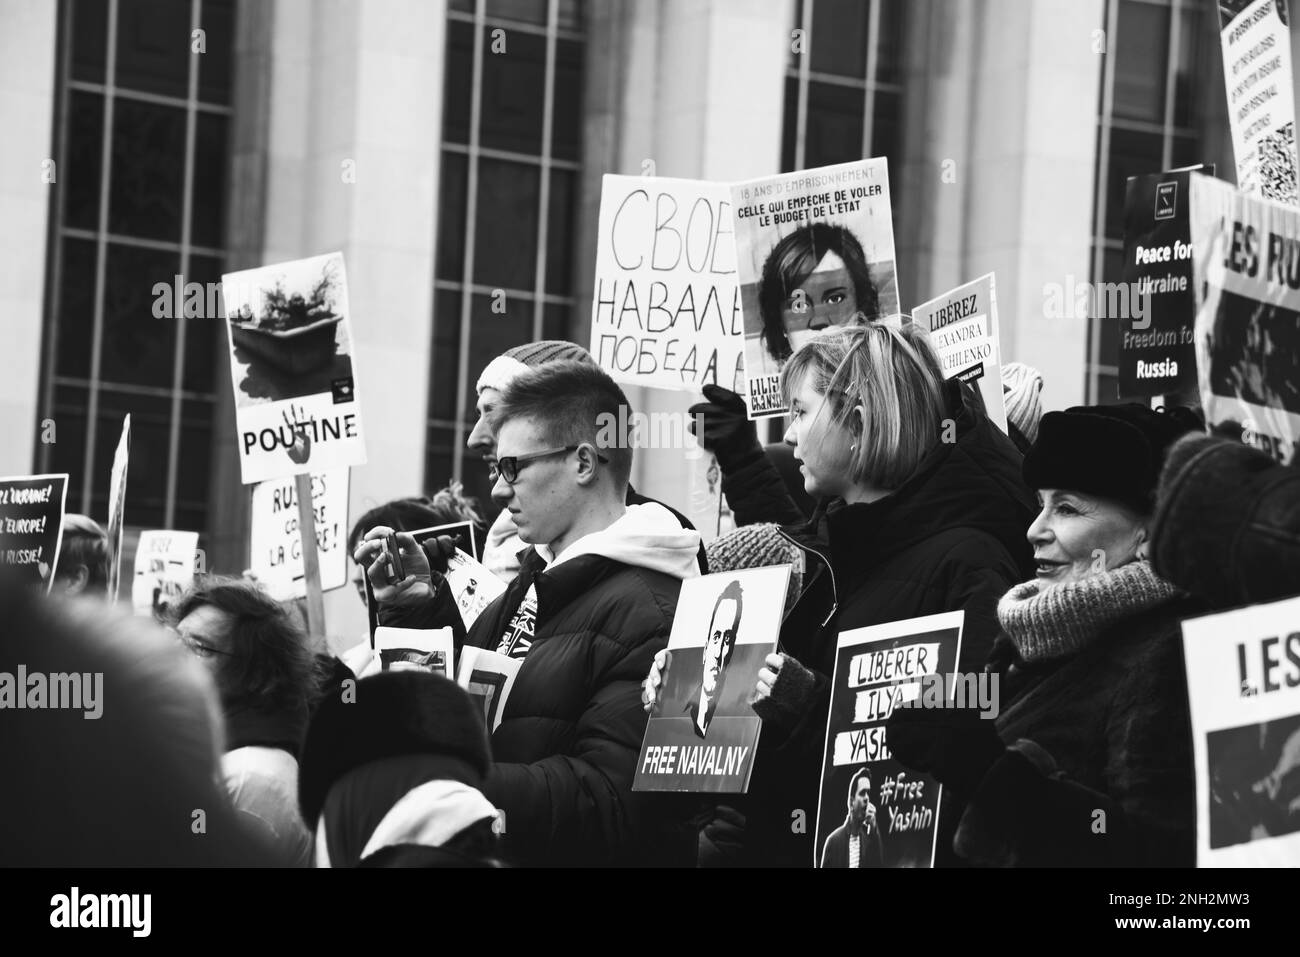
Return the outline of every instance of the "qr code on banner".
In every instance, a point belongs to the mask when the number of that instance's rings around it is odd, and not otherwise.
[[[1290,204],[1297,204],[1297,160],[1294,121],[1265,136],[1259,142],[1259,160],[1258,173],[1260,177],[1262,195],[1266,198]]]

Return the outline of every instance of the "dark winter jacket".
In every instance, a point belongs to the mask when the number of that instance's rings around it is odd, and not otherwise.
[[[993,765],[966,804],[954,841],[956,852],[974,864],[1001,866],[1193,866],[1195,862],[1195,783],[1180,620],[1205,612],[1203,604],[1184,597],[1132,616],[1110,627],[1078,654],[1010,670],[1000,684],[1001,711],[995,726],[1009,750]]]
[[[1185,438],[1170,450],[1160,483],[1152,536],[1152,566],[1162,577],[1206,601],[1214,609],[1275,600],[1300,593],[1300,467],[1278,465],[1272,458],[1245,444],[1217,437],[1200,435]]]
[[[802,479],[791,448],[783,443],[773,443],[763,449],[756,446],[739,457],[737,461],[718,462],[722,470],[722,490],[738,526],[762,523],[792,525],[805,523],[815,510],[816,502],[804,491]]]
[[[595,865],[694,864],[697,836],[683,825],[694,807],[683,808],[675,795],[632,794],[631,785],[647,721],[639,690],[656,652],[666,647],[682,579],[697,575],[698,533],[685,531],[661,505],[630,506],[627,515],[603,532],[575,543],[560,563],[549,566],[533,547],[526,550],[520,572],[504,594],[485,609],[468,633],[468,645],[493,650],[535,578],[538,607],[533,642],[520,668],[491,741],[494,764],[481,790],[505,814],[504,853],[509,863],[530,865]],[[403,627],[440,627],[458,612],[444,586],[423,609],[381,609],[382,624]]]
[[[810,563],[804,591],[781,625],[781,649],[814,673],[810,707],[787,729],[765,720],[748,800],[748,846],[751,863],[810,867],[814,861],[813,838],[836,645],[841,631],[962,609],[966,613],[959,667],[964,672],[981,672],[998,631],[997,601],[1014,584],[1032,576],[1032,551],[1024,535],[1038,510],[1021,477],[1021,457],[1008,438],[991,423],[967,387],[950,382],[946,396],[956,424],[956,442],[939,444],[922,462],[914,476],[888,496],[870,504],[836,504],[821,512],[805,527],[785,530],[789,538],[804,549]],[[810,825],[802,833],[792,825],[801,810]]]

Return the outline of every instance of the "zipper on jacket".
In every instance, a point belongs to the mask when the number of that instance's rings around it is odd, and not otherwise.
[[[832,564],[825,555],[813,548],[806,546],[790,537],[783,529],[777,528],[778,534],[796,547],[804,551],[810,552],[822,560],[830,577],[833,601],[831,610],[821,624],[821,628],[825,628],[838,609],[838,592]]]

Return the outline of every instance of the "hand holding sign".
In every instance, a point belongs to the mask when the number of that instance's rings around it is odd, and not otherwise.
[[[656,653],[651,669],[643,685],[642,702],[645,711],[650,714],[654,714],[660,702],[660,691],[663,683],[666,679],[672,658],[672,653],[665,649]]]
[[[885,725],[887,744],[894,758],[913,770],[928,774],[965,795],[971,795],[993,764],[1006,750],[991,720],[983,718],[976,707],[927,707],[914,700],[903,702],[895,707]]]
[[[761,452],[756,427],[749,418],[745,401],[739,394],[710,382],[702,387],[705,401],[692,405],[689,410],[691,418],[689,429],[707,450],[717,455],[724,470],[731,468],[743,456],[752,450]]]

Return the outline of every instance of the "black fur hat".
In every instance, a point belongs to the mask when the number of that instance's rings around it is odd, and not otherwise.
[[[1024,458],[1023,477],[1030,488],[1070,490],[1119,501],[1145,515],[1152,512],[1157,481],[1166,452],[1175,440],[1200,425],[1194,413],[1184,408],[1156,411],[1135,402],[1121,405],[1073,407],[1063,412],[1049,412],[1042,418],[1037,439]]]
[[[465,690],[445,678],[422,671],[384,672],[358,681],[351,696],[346,685],[341,694],[324,699],[311,721],[303,744],[299,773],[299,803],[305,821],[313,829],[332,784],[347,772],[374,761],[413,754],[441,756],[448,760],[447,776],[479,788],[491,765],[490,744],[481,713]]]

